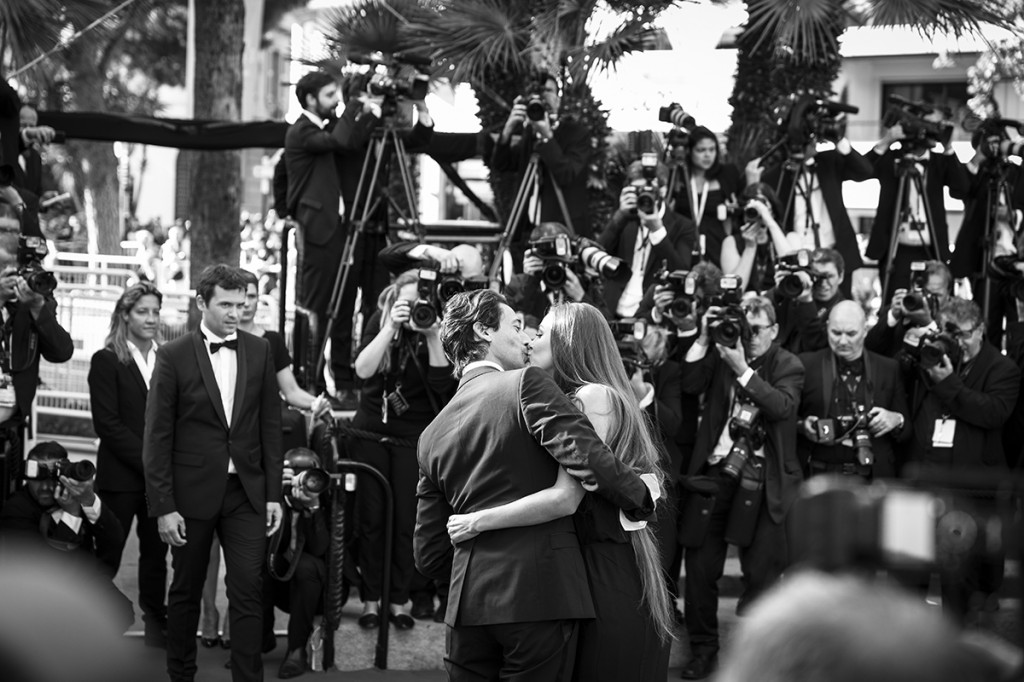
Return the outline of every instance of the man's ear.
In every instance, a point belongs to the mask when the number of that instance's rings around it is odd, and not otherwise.
[[[197,294],[196,299],[197,308],[201,311],[205,311],[206,307],[206,303],[204,299],[201,295]]]
[[[493,332],[494,330],[488,328],[480,322],[475,322],[473,325],[473,330],[477,339],[491,343]]]

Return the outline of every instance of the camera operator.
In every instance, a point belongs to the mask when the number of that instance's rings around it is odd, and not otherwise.
[[[665,198],[669,170],[652,155],[648,159],[631,163],[626,172],[626,185],[620,193],[619,207],[597,240],[608,253],[631,265],[631,277],[625,282],[608,281],[604,287],[604,300],[608,310],[613,311],[618,318],[630,318],[635,316],[645,291],[653,282],[653,275],[663,266],[673,270],[689,268],[693,249],[698,237],[695,222],[668,209]]]
[[[362,628],[371,629],[393,622],[398,629],[408,629],[416,625],[409,610],[410,589],[414,574],[412,542],[417,503],[415,494],[419,473],[415,452],[415,441],[455,391],[452,369],[444,354],[438,334],[439,316],[435,283],[424,281],[419,271],[409,271],[397,277],[378,299],[378,308],[363,330],[363,345],[355,361],[356,374],[364,381],[352,427],[366,434],[351,437],[346,444],[353,459],[375,467],[389,480],[394,496],[394,529],[390,576],[390,601],[382,617],[380,609],[383,546],[385,539],[385,498],[377,483],[366,477],[360,477],[357,503],[359,510],[361,596],[364,607],[358,621]],[[432,319],[420,318],[433,310]]]
[[[878,206],[865,256],[879,262],[881,268],[891,258],[894,266],[892,281],[888,282],[889,291],[908,286],[907,274],[910,262],[929,259],[936,252],[940,261],[948,262],[950,257],[948,230],[943,189],[947,187],[954,198],[964,199],[968,190],[968,176],[964,166],[955,155],[951,143],[944,140],[942,153],[934,153],[935,141],[926,136],[908,137],[905,133],[903,123],[898,122],[889,128],[880,140],[865,156],[872,165],[880,186]],[[926,196],[920,196],[910,176],[905,179],[905,205],[898,205],[902,198],[897,196],[899,185],[897,169],[899,163],[912,164],[911,172],[922,176]],[[941,110],[936,109],[922,119],[926,122],[943,124],[945,116]],[[896,216],[898,233],[895,255],[888,253],[892,229]],[[926,220],[930,213],[937,244],[932,244]],[[896,142],[901,142],[898,149],[889,148]]]
[[[40,151],[41,146],[57,138],[56,132],[48,126],[42,127],[38,125],[38,114],[34,106],[26,103],[21,106],[19,113],[19,121],[22,143],[15,172],[15,184],[29,191],[37,197],[42,197],[44,192],[54,190],[52,178],[45,175],[42,157]]]
[[[56,318],[57,304],[47,286],[55,282],[50,274],[38,268],[38,260],[43,256],[29,245],[45,248],[39,237],[16,237],[8,233],[0,235],[0,316],[3,322],[0,332],[0,448],[4,453],[6,477],[0,499],[5,498],[21,475],[22,430],[31,414],[31,408],[39,382],[39,368],[41,357],[52,363],[64,363],[72,357],[74,350],[72,339]]]
[[[957,472],[985,472],[997,475],[1008,470],[1002,441],[1003,429],[1017,401],[1021,377],[1020,369],[985,340],[985,325],[979,308],[975,302],[954,298],[943,304],[938,317],[940,333],[930,343],[923,339],[913,389],[913,437],[910,450],[910,461]],[[983,591],[986,574],[1003,568],[1001,558],[991,566],[978,552],[955,571],[942,571],[942,599],[944,609],[963,623],[977,591]],[[934,365],[926,361],[926,343],[937,357]]]
[[[300,676],[310,668],[305,648],[312,632],[315,614],[322,613],[324,585],[327,579],[326,559],[330,546],[329,508],[329,480],[317,454],[308,448],[299,447],[286,451],[283,473],[283,517],[279,532],[270,538],[270,575],[265,577],[264,624],[264,638],[273,640],[274,606],[289,613],[286,655],[279,667],[278,678],[285,679]]]
[[[775,275],[776,286],[764,294],[776,305],[780,330],[778,344],[793,354],[820,350],[828,346],[826,326],[830,311],[839,302],[846,299],[841,287],[844,280],[845,265],[843,256],[836,250],[829,248],[820,248],[811,252],[802,249],[779,259]]]
[[[693,656],[681,671],[684,679],[703,679],[714,668],[719,647],[717,581],[722,576],[728,543],[739,546],[745,589],[737,609],[743,610],[781,575],[788,557],[784,519],[802,478],[796,455],[797,408],[804,381],[804,368],[797,358],[774,343],[778,330],[773,304],[763,297],[753,297],[744,306],[710,307],[702,320],[700,336],[688,352],[682,370],[683,392],[706,395],[694,455],[688,470],[691,486],[695,477],[702,478],[712,493],[704,513],[681,519],[688,536],[686,543],[685,617]],[[720,342],[733,340],[733,347]],[[713,339],[716,347],[708,352]]]
[[[854,301],[842,301],[832,308],[827,320],[828,348],[799,355],[806,371],[799,411],[801,417],[798,442],[801,463],[807,466],[811,475],[826,473],[860,476],[864,478],[896,476],[896,443],[906,441],[911,434],[906,417],[909,413],[905,390],[896,360],[864,350],[866,318],[862,308]]]
[[[29,551],[60,552],[64,560],[82,568],[84,579],[93,578],[108,596],[110,608],[115,610],[125,630],[134,622],[134,612],[130,600],[112,584],[118,568],[125,532],[115,515],[94,492],[95,469],[89,461],[69,463],[66,449],[56,441],[40,442],[28,453],[25,472],[26,485],[9,499],[0,513],[0,543],[4,552]]]
[[[781,216],[781,209],[774,190],[765,183],[755,182],[745,188],[741,197],[743,223],[740,228],[740,235],[728,234],[722,242],[721,260],[723,273],[741,276],[748,291],[761,292],[772,287],[774,283],[775,262],[778,256],[786,254],[792,250],[784,232],[777,221]]]
[[[556,222],[544,222],[532,230],[529,237],[530,248],[524,254],[523,271],[512,276],[505,290],[505,296],[514,310],[523,314],[526,326],[535,330],[550,306],[565,300],[590,303],[599,309],[608,318],[610,313],[605,308],[598,278],[595,273],[588,273],[585,269],[577,270],[578,264],[571,262],[563,262],[559,271],[565,280],[557,286],[550,286],[544,277],[546,262],[538,253],[538,245],[562,238],[568,242],[574,238],[573,233],[563,224]],[[568,254],[565,259],[572,260]]]
[[[945,264],[935,260],[924,262],[922,267],[919,262],[910,278],[911,289],[901,288],[894,292],[889,305],[880,310],[877,323],[869,330],[864,345],[868,350],[893,358],[901,349],[908,331],[914,329],[913,334],[919,334],[922,330],[934,326],[934,318],[940,308],[950,299],[952,287],[952,276]]]
[[[568,218],[574,233],[588,238],[593,236],[588,213],[587,177],[589,160],[592,152],[590,140],[593,133],[571,117],[559,117],[561,98],[559,82],[554,75],[542,72],[535,77],[529,95],[517,97],[493,150],[490,164],[491,170],[524,173],[532,153],[539,156],[539,217],[535,222],[555,221],[564,223]],[[557,196],[556,187],[561,190],[569,216],[564,216]],[[521,240],[522,225],[516,225],[512,241],[514,245]],[[517,255],[518,249],[513,248],[513,258]]]

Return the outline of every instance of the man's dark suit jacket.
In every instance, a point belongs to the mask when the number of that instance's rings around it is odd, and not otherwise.
[[[27,304],[8,304],[5,308],[5,314],[9,316],[13,314],[11,350],[12,381],[15,389],[18,412],[23,418],[28,416],[38,387],[40,357],[52,363],[62,363],[70,360],[74,352],[74,346],[71,337],[56,319],[56,302],[51,299],[46,301],[37,319],[33,319]]]
[[[148,390],[141,372],[133,359],[126,363],[121,363],[112,349],[108,347],[98,351],[93,355],[88,376],[94,428],[100,440],[97,455],[96,485],[99,491],[140,492],[146,490],[142,456]]]
[[[525,171],[532,152],[536,151],[540,160],[541,176],[540,221],[565,222],[554,188],[555,182],[562,191],[574,232],[579,236],[591,237],[593,233],[589,220],[587,186],[588,165],[592,151],[590,140],[592,132],[570,117],[560,121],[549,141],[542,144],[535,142],[535,135],[529,127],[518,140],[515,135],[508,143],[495,145],[490,164],[492,170],[520,172]],[[520,238],[521,224],[513,234],[513,242]]]
[[[910,455],[911,461],[950,466],[954,468],[987,466],[1006,468],[1006,459],[1003,448],[1002,431],[1014,408],[1020,387],[1021,372],[1013,362],[1002,355],[996,348],[985,342],[966,376],[962,378],[956,372],[927,389],[926,380],[920,373],[911,395],[914,434]],[[932,448],[932,442],[935,420],[945,415],[956,420],[953,448]]]
[[[669,359],[652,370],[651,377],[655,391],[655,401],[646,409],[661,433],[665,450],[663,464],[670,481],[677,481],[682,473],[682,452],[676,440],[683,420],[683,399],[681,387],[681,368],[678,362]]]
[[[904,415],[904,427],[880,438],[872,438],[871,443],[874,455],[872,471],[874,477],[894,477],[898,471],[897,444],[908,440],[911,433],[909,407],[898,363],[894,360],[868,351],[863,352],[865,375],[864,379],[871,402],[866,407],[881,407]],[[799,410],[800,420],[810,416],[825,418],[830,416],[835,378],[833,357],[831,347],[819,351],[801,354],[799,358],[805,369],[805,378]],[[839,446],[827,446],[812,442],[803,437],[802,430],[798,428],[798,445],[801,464],[805,464],[819,452]]]
[[[867,158],[853,149],[847,156],[833,149],[817,153],[814,157],[815,171],[836,240],[834,248],[843,256],[846,276],[864,265],[854,230],[843,200],[842,185],[844,181],[862,182],[874,176],[873,166]],[[766,173],[762,181],[777,189],[780,202],[785,202],[793,190],[794,173],[782,173],[782,167],[776,167]],[[793,204],[789,210],[789,219],[783,229],[787,232],[793,231],[793,219],[796,203],[804,200],[797,191],[793,197]]]
[[[322,130],[303,113],[289,128],[285,137],[285,171],[287,178],[287,202],[288,214],[299,222],[304,231],[304,239],[312,244],[322,246],[328,243],[339,227],[338,207],[341,189],[334,153],[362,144],[378,119],[370,115],[361,115],[362,103],[352,100],[347,106],[343,114],[334,125]],[[346,197],[346,206],[350,205]]]
[[[536,367],[504,372],[482,366],[464,375],[455,396],[420,436],[418,451],[421,476],[417,492],[418,506],[413,548],[417,566],[427,577],[446,580],[451,565],[451,585],[445,622],[452,627],[587,618],[595,617],[589,584],[571,515],[542,524],[486,532],[455,547],[453,564],[448,563],[453,551],[445,526],[450,515],[501,506],[553,485],[560,465],[576,478],[596,486],[597,492],[634,517],[647,518],[654,510],[644,482],[605,446],[583,415],[544,372]]]
[[[975,277],[983,273],[987,264],[982,263],[985,241],[989,228],[986,222],[988,195],[990,181],[987,173],[972,174],[968,171],[969,187],[964,203],[964,214],[956,241],[956,247],[950,260],[950,271],[954,278]],[[1006,184],[1010,195],[1009,200],[1012,210],[1024,210],[1024,177],[1019,166],[1010,166],[1006,173]]]
[[[953,155],[946,155],[932,151],[926,164],[925,181],[925,192],[934,224],[940,259],[947,263],[950,257],[948,227],[944,202],[943,187],[948,187],[953,198],[964,199],[968,190],[968,174],[963,164]],[[866,253],[867,257],[883,263],[887,257],[895,213],[898,209],[897,204],[898,177],[896,173],[896,161],[901,157],[902,151],[889,149],[884,155],[878,155],[873,149],[864,156],[872,165],[880,185],[878,206]]]
[[[765,499],[768,512],[775,523],[782,522],[803,478],[796,452],[796,421],[801,392],[804,384],[804,369],[798,357],[773,344],[760,363],[760,371],[755,373],[744,390],[760,408],[766,431],[765,456]],[[722,361],[714,347],[710,347],[702,360],[694,363],[684,362],[682,368],[682,391],[692,394],[705,393],[705,407],[698,430],[694,453],[688,468],[688,475],[696,475],[708,459],[729,419],[730,389],[735,386],[739,391],[736,374]]]
[[[267,501],[277,501],[281,498],[283,458],[281,448],[280,401],[270,345],[265,339],[238,331],[237,372],[232,419],[229,427],[208,351],[200,330],[196,330],[158,348],[147,406],[143,448],[143,460],[150,517],[158,517],[177,510],[183,517],[207,520],[219,514],[226,487],[229,456],[233,463],[250,502],[259,514],[265,510]]]
[[[644,291],[654,282],[654,275],[665,265],[671,270],[686,269],[690,268],[693,246],[697,239],[697,230],[693,221],[671,211],[666,211],[662,221],[668,234],[656,245],[652,245],[644,272],[642,287]],[[596,240],[608,253],[619,258],[632,268],[636,240],[640,230],[639,219],[636,215],[619,210],[615,213],[606,228]],[[615,317],[618,303],[628,281],[606,280],[604,284],[604,299],[608,311]]]

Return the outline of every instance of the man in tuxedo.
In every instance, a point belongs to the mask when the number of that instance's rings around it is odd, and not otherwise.
[[[697,228],[693,221],[670,210],[664,200],[669,170],[662,164],[658,165],[655,177],[650,181],[658,189],[653,201],[638,201],[639,194],[649,181],[644,176],[644,167],[637,160],[627,168],[627,183],[620,195],[620,206],[598,238],[598,243],[610,254],[630,265],[631,273],[629,279],[605,281],[604,298],[607,309],[615,318],[631,318],[635,316],[646,291],[654,282],[654,275],[664,266],[670,271],[690,268],[694,243],[698,240]]]
[[[828,319],[828,348],[799,356],[806,370],[799,411],[801,417],[798,444],[801,464],[807,466],[811,475],[826,473],[870,477],[894,477],[897,472],[897,444],[908,440],[910,435],[906,394],[898,364],[895,360],[864,350],[866,316],[857,302],[843,301],[833,307]],[[855,424],[841,421],[840,417],[863,417],[860,426],[870,433],[870,461],[859,461],[855,440]]]
[[[196,285],[197,305],[203,316],[198,329],[158,348],[148,401],[143,446],[143,459],[150,516],[156,517],[161,538],[172,547],[174,573],[168,596],[167,668],[172,682],[193,681],[195,674],[196,637],[201,597],[214,531],[218,535],[226,560],[232,639],[231,662],[234,681],[262,680],[262,579],[266,540],[281,522],[282,457],[279,395],[270,346],[267,340],[236,330],[245,301],[246,282],[239,270],[222,264],[205,269]]]
[[[298,298],[299,304],[317,316],[317,347],[322,346],[322,335],[329,313],[328,309],[347,234],[343,223],[344,205],[336,155],[362,145],[378,122],[378,118],[359,101],[351,98],[339,120],[332,122],[339,100],[338,84],[332,76],[320,70],[304,75],[296,85],[296,95],[304,111],[289,128],[285,136],[284,168],[287,185],[285,214],[298,221],[301,230],[302,260]],[[351,393],[353,386],[348,348],[351,344],[352,313],[357,288],[351,286],[342,299],[332,337],[332,366],[337,372],[335,378],[340,391]],[[315,377],[316,387],[307,387],[315,394],[323,389],[323,377]]]
[[[452,547],[446,527],[449,515],[502,505],[552,485],[560,465],[590,490],[602,495],[621,508],[628,519],[648,519],[654,512],[653,501],[644,482],[606,447],[580,412],[547,374],[535,367],[526,367],[528,337],[523,333],[521,321],[498,293],[485,290],[455,295],[446,306],[441,333],[443,346],[462,381],[454,397],[420,436],[418,454],[421,473],[414,550],[417,566],[427,575],[439,579],[453,565],[445,623],[449,626],[445,660],[450,680],[569,680],[576,650],[577,620],[595,617],[585,568],[571,516],[532,526],[487,532]]]

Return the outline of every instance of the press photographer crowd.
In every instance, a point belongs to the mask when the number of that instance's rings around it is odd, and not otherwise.
[[[1005,562],[1019,558],[1019,496],[1024,444],[1024,282],[1022,122],[1005,119],[971,120],[973,157],[965,163],[953,152],[951,111],[893,96],[877,144],[862,154],[844,137],[845,121],[858,107],[800,94],[786,104],[769,151],[741,168],[724,158],[718,137],[675,103],[651,114],[672,126],[662,150],[645,152],[628,166],[614,213],[605,225],[593,225],[587,185],[591,130],[560,111],[560,80],[540,73],[482,149],[491,170],[518,172],[518,195],[494,247],[395,239],[396,227],[418,226],[407,156],[435,145],[421,64],[400,55],[370,59],[370,74],[342,79],[314,70],[294,87],[303,113],[289,128],[274,178],[275,214],[297,228],[296,326],[291,339],[254,323],[262,284],[250,271],[224,264],[208,267],[193,285],[201,322],[178,339],[161,338],[162,288],[147,280],[127,287],[113,307],[105,347],[92,357],[88,378],[97,458],[73,461],[60,441],[23,445],[42,358],[59,364],[72,358],[73,339],[56,320],[58,280],[41,266],[46,250],[24,158],[57,137],[54,129],[26,124],[0,138],[0,268],[0,433],[5,453],[0,535],[1,555],[59,564],[100,585],[101,622],[120,632],[142,617],[145,646],[165,648],[167,673],[174,682],[195,679],[198,646],[228,649],[233,680],[262,680],[264,655],[275,649],[275,607],[290,614],[279,679],[311,671],[308,644],[333,583],[356,588],[359,628],[409,630],[424,621],[446,624],[444,663],[451,680],[666,680],[673,641],[689,641],[682,679],[765,680],[1019,680],[1021,659],[965,637],[989,626],[1004,591]],[[719,586],[731,546],[737,550],[742,578],[738,624],[720,661]],[[880,184],[877,212],[864,250],[843,201],[843,184],[870,179]],[[138,594],[125,595],[114,584],[133,524],[138,538]],[[853,271],[877,266],[880,311],[853,297]],[[965,204],[961,225],[951,245],[945,191]],[[216,606],[220,556],[224,556],[229,612],[222,622]],[[0,645],[0,659],[26,666],[15,679],[50,679]]]

